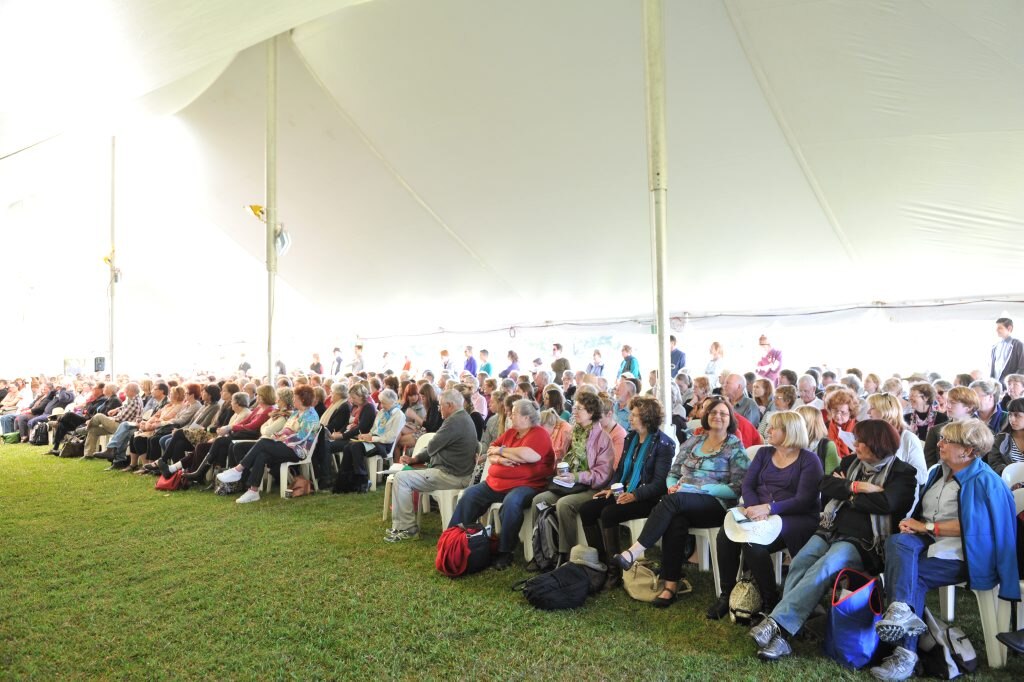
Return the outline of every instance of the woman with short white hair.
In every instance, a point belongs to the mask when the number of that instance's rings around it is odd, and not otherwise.
[[[369,481],[365,458],[373,456],[388,457],[405,424],[405,415],[401,409],[397,394],[392,389],[384,389],[379,393],[380,407],[369,433],[361,434],[343,447],[337,480],[334,490],[342,493],[353,492],[364,493],[369,490]]]

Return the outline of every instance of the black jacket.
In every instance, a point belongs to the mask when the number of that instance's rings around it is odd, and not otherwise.
[[[911,510],[917,490],[916,471],[915,467],[897,458],[893,463],[882,486],[884,491],[876,493],[859,493],[854,495],[851,491],[851,481],[833,475],[824,477],[819,487],[822,494],[822,502],[827,503],[833,499],[848,500],[837,513],[834,527],[837,540],[846,539],[857,546],[866,570],[877,575],[882,569],[881,547],[872,548],[874,538],[870,518],[872,514],[889,514],[892,533],[899,533],[898,524]],[[838,470],[845,475],[856,460],[855,454],[842,459]]]
[[[674,443],[668,436],[659,431],[658,440],[654,447],[654,452],[647,455],[640,478],[640,483],[634,493],[638,500],[655,499],[664,495],[667,491],[667,485],[666,481],[676,450]],[[629,481],[622,480],[626,461],[626,456],[630,449],[631,445],[638,437],[636,432],[631,430],[627,433],[623,447],[623,455],[610,482],[620,482],[627,486]],[[642,444],[637,443],[637,454]]]

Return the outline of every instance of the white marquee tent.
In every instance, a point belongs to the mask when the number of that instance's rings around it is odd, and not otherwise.
[[[0,72],[0,232],[8,268],[6,318],[24,333],[3,335],[1,364],[15,371],[34,369],[74,350],[84,355],[107,348],[107,266],[113,205],[118,267],[116,338],[124,370],[183,354],[209,358],[264,344],[264,227],[242,208],[264,202],[265,40],[286,33],[279,56],[278,216],[294,240],[281,261],[276,327],[283,347],[328,348],[335,340],[448,330],[471,332],[550,322],[648,320],[653,310],[640,7],[637,0],[405,0],[276,2],[269,0],[135,0],[77,3],[12,0],[0,8],[0,60],[15,67]],[[979,347],[991,342],[991,320],[1021,298],[1024,155],[1024,4],[1006,0],[667,0],[665,14],[669,181],[669,308],[698,343],[737,321],[789,328],[789,345],[814,343],[815,312],[884,303],[995,300],[990,303],[927,308],[926,319],[980,320],[968,330]],[[877,309],[839,318],[895,339],[907,313]]]

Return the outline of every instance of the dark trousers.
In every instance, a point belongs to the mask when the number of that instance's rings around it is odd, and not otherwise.
[[[366,458],[372,456],[386,456],[390,450],[392,444],[372,443],[370,449],[366,448],[367,443],[360,441],[348,441],[342,450],[338,474],[335,485],[335,490],[339,492],[346,492],[364,489],[368,483],[368,474],[366,464]]]
[[[249,488],[258,488],[262,481],[265,467],[269,466],[273,475],[277,473],[277,469],[280,464],[286,462],[297,462],[301,459],[291,448],[281,442],[267,439],[261,439],[252,447],[241,462],[243,469],[242,481],[248,478]]]
[[[665,495],[650,513],[638,540],[645,548],[652,547],[660,538],[662,542],[662,578],[667,581],[678,581],[682,574],[682,565],[687,558],[685,548],[687,544],[690,528],[709,528],[721,526],[724,518],[725,510],[717,498],[706,494],[679,492]]]
[[[129,447],[130,452],[137,455],[146,455],[149,451],[149,443],[150,437],[146,436],[134,435],[131,439]]]
[[[187,452],[193,450],[193,446],[186,436],[184,431],[181,429],[174,431],[161,456],[170,463],[182,461],[183,467],[187,469],[185,462]]]
[[[598,549],[599,553],[606,557],[610,557],[620,551],[619,545],[607,546],[603,535],[609,537],[613,535],[618,539],[618,533],[601,534],[605,530],[616,530],[620,523],[631,520],[645,518],[658,503],[658,499],[652,499],[632,502],[627,504],[617,504],[614,497],[593,499],[584,503],[579,509],[579,513],[586,536],[589,545]]]
[[[54,434],[54,448],[58,447],[66,435],[74,431],[79,427],[85,424],[87,420],[85,417],[72,412],[67,412],[58,419]]]
[[[722,595],[727,597],[736,585],[741,556],[745,567],[749,569],[762,597],[766,603],[774,603],[778,601],[778,591],[770,554],[786,549],[786,544],[781,536],[768,545],[763,545],[748,543],[738,543],[730,540],[724,532],[719,532],[717,540],[717,556]]]
[[[209,447],[210,464],[215,466],[226,467],[228,464],[229,455],[231,452],[232,445],[235,440],[255,440],[260,438],[260,433],[256,431],[240,431],[221,436],[213,440]]]

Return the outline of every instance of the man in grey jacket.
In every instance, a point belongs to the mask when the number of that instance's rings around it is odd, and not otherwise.
[[[443,420],[442,425],[430,441],[425,451],[413,457],[402,456],[400,463],[413,465],[429,462],[429,468],[406,470],[396,473],[392,482],[392,527],[384,539],[388,542],[398,542],[417,537],[418,531],[412,493],[464,488],[471,484],[478,448],[474,423],[464,408],[464,398],[458,391],[450,389],[443,392],[439,399],[439,407]]]
[[[746,395],[745,388],[745,381],[744,377],[738,374],[730,374],[727,378],[722,391],[723,395],[729,399],[733,406],[736,412],[742,415],[756,427],[759,424],[761,417],[760,411],[755,401]]]

